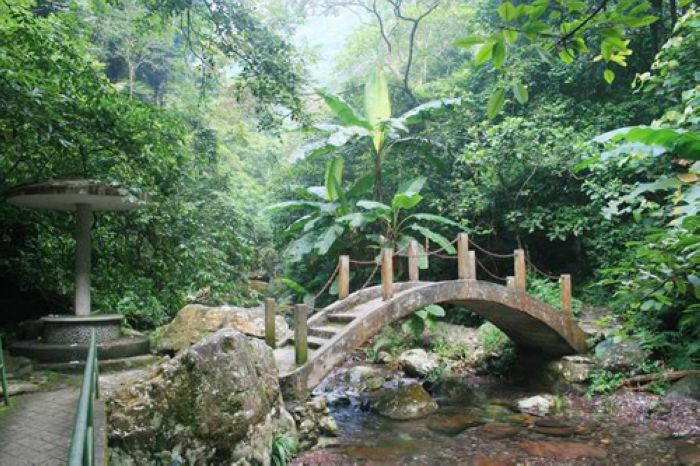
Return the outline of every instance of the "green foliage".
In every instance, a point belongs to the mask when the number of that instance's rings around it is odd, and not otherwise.
[[[275,436],[272,441],[271,454],[270,462],[274,466],[285,466],[289,464],[298,450],[298,444],[295,438],[285,435],[281,436]]]
[[[486,352],[491,353],[499,351],[505,347],[510,341],[507,335],[490,322],[486,322],[479,327],[478,334],[479,342]]]
[[[377,362],[377,357],[380,352],[385,351],[392,355],[396,356],[404,350],[408,349],[406,337],[391,326],[384,326],[378,336],[374,340],[371,346],[367,349],[366,353],[367,357],[370,362]]]
[[[556,282],[535,276],[530,276],[528,279],[528,293],[556,309],[561,309],[562,304],[561,291],[561,286]],[[571,305],[574,315],[578,316],[581,312],[582,304],[580,300],[574,297],[572,297]]]
[[[445,316],[445,310],[440,306],[435,304],[431,304],[412,313],[403,323],[401,328],[405,333],[409,335],[412,340],[416,345],[421,343],[424,332],[434,333],[437,323],[437,319]]]
[[[617,372],[612,372],[608,370],[598,370],[591,373],[591,377],[587,392],[588,396],[609,394],[614,392],[621,387],[622,381],[626,378],[624,374]]]

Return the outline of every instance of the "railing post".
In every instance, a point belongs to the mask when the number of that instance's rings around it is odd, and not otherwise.
[[[410,240],[408,247],[408,265],[409,281],[413,282],[415,281],[419,281],[418,250],[418,243],[414,240]]]
[[[264,302],[265,321],[265,338],[266,344],[270,347],[274,349],[276,346],[276,327],[275,329],[276,322],[275,317],[276,312],[275,307],[275,300],[272,298],[266,298]]]
[[[472,250],[468,251],[468,274],[467,278],[476,280],[477,278],[476,267],[476,251]]]
[[[341,255],[339,259],[339,272],[338,293],[338,297],[340,300],[345,299],[349,295],[350,285],[350,263],[348,255]]]
[[[307,319],[308,309],[306,305],[302,304],[297,304],[295,307],[294,335],[295,341],[295,361],[298,366],[306,363],[308,359],[307,325]]]
[[[507,288],[512,288],[513,290],[516,286],[515,285],[515,277],[513,276],[507,276],[506,279],[506,284]]]
[[[460,279],[466,279],[473,278],[469,276],[469,266],[468,262],[469,250],[469,242],[467,233],[458,233],[457,243],[458,277]]]
[[[385,301],[393,297],[393,248],[383,248],[381,258],[381,272],[382,292],[382,296]]]
[[[573,313],[571,303],[571,274],[562,274],[560,278],[561,292],[562,307],[565,316],[569,323],[573,323]]]
[[[2,340],[0,336],[0,381],[2,385],[3,395],[4,402],[6,406],[10,405],[9,391],[6,376],[6,371],[3,353]]]
[[[515,285],[516,289],[521,291],[525,291],[527,286],[526,270],[525,257],[525,251],[522,249],[516,249],[514,252],[514,265]]]

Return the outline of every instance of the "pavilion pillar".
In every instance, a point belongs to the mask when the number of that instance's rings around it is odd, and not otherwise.
[[[77,204],[76,226],[75,233],[76,248],[75,271],[75,314],[78,316],[86,316],[90,315],[91,307],[90,284],[91,260],[91,245],[90,234],[93,218],[91,207],[87,204]]]
[[[414,240],[410,240],[408,247],[408,265],[409,281],[413,282],[415,281],[419,281],[418,249],[418,243]]]

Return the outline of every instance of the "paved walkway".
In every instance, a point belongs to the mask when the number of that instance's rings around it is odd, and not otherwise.
[[[12,398],[14,406],[0,421],[0,465],[16,466],[31,465],[66,465],[72,430],[79,393],[79,389],[75,387],[67,387],[52,391],[33,393]]]

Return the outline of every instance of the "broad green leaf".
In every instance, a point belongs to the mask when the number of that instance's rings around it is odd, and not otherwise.
[[[487,106],[487,115],[489,119],[495,118],[501,110],[505,100],[505,93],[504,89],[499,89],[493,92],[488,101]]]
[[[517,101],[521,104],[525,104],[529,100],[529,96],[527,88],[521,83],[514,83],[513,86],[513,94]]]
[[[424,308],[428,313],[434,317],[443,317],[445,316],[445,312],[443,308],[439,305],[435,304],[430,304],[432,305],[429,305]]]
[[[408,227],[418,232],[430,240],[436,243],[442,248],[449,254],[453,254],[456,252],[455,249],[445,237],[425,227],[415,224],[413,224]]]
[[[393,125],[401,124],[402,125],[412,125],[421,122],[425,114],[430,114],[434,111],[438,111],[446,107],[461,104],[461,98],[445,98],[443,99],[435,99],[422,104],[408,111],[399,117],[391,120]]]
[[[608,84],[612,84],[615,78],[615,74],[612,70],[608,69],[605,69],[603,75],[604,79]]]
[[[293,200],[291,201],[285,201],[274,204],[269,206],[262,210],[266,211],[273,211],[282,210],[303,208],[312,207],[320,207],[321,204],[317,202],[305,201],[297,201]]]
[[[336,221],[340,223],[346,223],[352,228],[360,228],[374,221],[377,217],[370,214],[358,212],[348,214],[338,218]]]
[[[384,130],[379,127],[380,122],[391,118],[391,107],[388,86],[387,82],[381,67],[377,67],[375,72],[371,73],[368,81],[365,86],[364,102],[367,119],[372,128],[373,140],[375,151],[380,152],[385,135]]]
[[[492,42],[487,42],[480,47],[476,54],[474,58],[474,63],[478,66],[483,64],[492,58],[494,43]]]
[[[368,210],[377,210],[385,212],[390,212],[391,208],[387,205],[379,202],[367,200],[362,200],[355,203],[359,207]]]
[[[340,199],[341,195],[342,174],[344,166],[344,159],[337,157],[328,161],[325,174],[325,188],[327,195],[327,199],[330,201],[335,201]]]
[[[482,37],[474,35],[455,41],[455,47],[465,48],[469,48],[475,45],[481,44],[485,41]]]
[[[518,32],[515,30],[508,29],[504,29],[502,32],[503,38],[509,43],[514,43],[517,41],[518,37]]]
[[[506,1],[499,6],[497,10],[498,14],[503,20],[507,22],[512,21],[519,16],[519,11],[510,1]]]
[[[344,228],[342,226],[335,224],[326,229],[319,237],[317,241],[314,243],[314,247],[318,252],[319,255],[325,255],[328,251],[333,245],[338,237],[344,232]]]
[[[405,182],[398,187],[397,193],[402,193],[407,195],[411,195],[419,193],[428,179],[422,176]]]
[[[406,218],[408,219],[413,219],[431,221],[433,222],[455,227],[459,229],[464,228],[460,224],[449,219],[448,218],[437,215],[425,213],[415,213]]]
[[[399,209],[411,209],[420,203],[423,198],[420,194],[416,193],[415,194],[397,193],[392,200],[392,207],[394,210]]]
[[[361,177],[353,183],[350,187],[347,192],[347,197],[350,199],[354,199],[368,192],[372,189],[374,181],[374,174],[368,174]]]
[[[492,59],[494,67],[498,69],[502,67],[505,61],[506,55],[506,47],[503,41],[498,41],[494,43],[492,54]]]
[[[356,113],[354,109],[341,98],[336,96],[320,90],[316,92],[321,96],[328,106],[344,124],[354,126],[359,126],[371,131],[373,128],[369,121]]]

